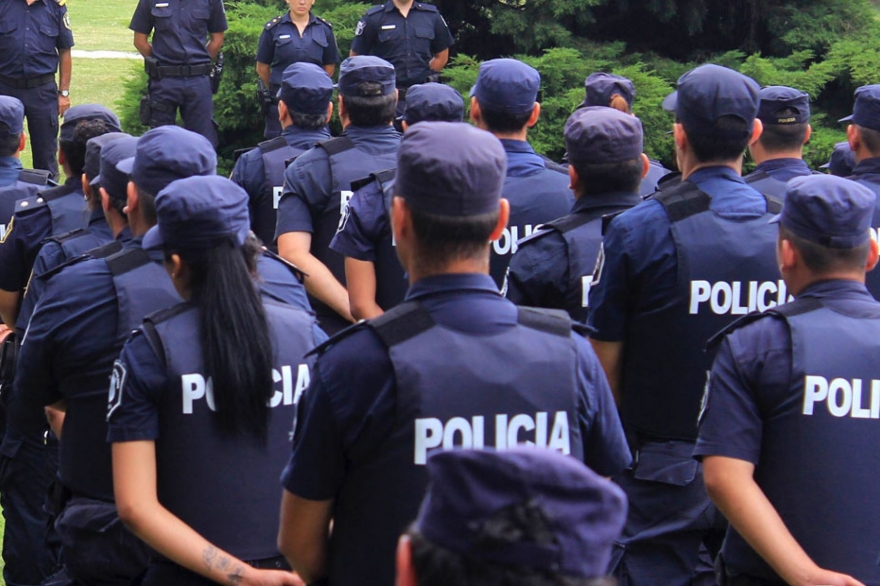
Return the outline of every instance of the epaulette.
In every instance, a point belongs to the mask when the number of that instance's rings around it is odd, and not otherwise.
[[[76,188],[67,184],[53,187],[40,191],[37,195],[47,202],[62,198],[75,192]]]
[[[19,172],[18,180],[25,183],[37,185],[47,185],[51,176],[49,172],[44,170],[26,169]]]
[[[365,16],[369,16],[375,14],[379,12],[384,11],[384,4],[380,4],[380,5],[375,6],[366,11]]]
[[[278,16],[266,23],[265,28],[267,30],[269,30],[276,26],[281,20],[283,17],[283,15],[279,15],[281,16]]]
[[[327,340],[314,348],[305,355],[305,357],[314,356],[319,356],[323,354],[338,342],[348,337],[354,333],[365,328],[367,323],[364,319],[356,323],[351,325],[333,335]]]
[[[47,205],[45,199],[40,195],[36,195],[31,197],[19,200],[15,204],[14,215],[18,215],[22,213],[26,213],[44,206]]]
[[[429,4],[425,4],[417,2],[413,5],[416,9],[432,12],[439,12],[436,6]]]
[[[154,312],[148,315],[144,319],[144,321],[155,325],[168,320],[186,311],[195,307],[192,303],[183,302]]]
[[[318,16],[315,17],[315,19],[326,25],[332,29],[333,27],[333,25],[328,21]]]
[[[258,146],[263,153],[271,152],[288,146],[286,139],[282,136],[280,136],[275,138],[265,141],[259,143]]]
[[[237,149],[233,151],[233,163],[236,163],[242,156],[248,152],[252,151],[256,147],[249,147]]]

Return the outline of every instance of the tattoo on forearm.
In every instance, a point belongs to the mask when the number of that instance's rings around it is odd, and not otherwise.
[[[207,546],[202,554],[202,558],[208,570],[213,569],[215,561],[218,555],[216,548],[212,546]]]
[[[208,570],[217,569],[224,572],[231,568],[231,570],[227,575],[227,583],[231,586],[237,586],[241,583],[244,573],[244,567],[240,565],[236,565],[232,568],[233,560],[226,556],[220,555],[217,549],[212,546],[208,546],[202,553],[202,558]]]
[[[232,572],[227,575],[229,586],[238,586],[241,582],[243,578],[244,568],[238,564]]]

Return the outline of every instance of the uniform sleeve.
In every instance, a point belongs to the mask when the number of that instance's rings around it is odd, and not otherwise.
[[[271,29],[267,29],[264,27],[259,39],[256,57],[256,61],[264,64],[271,65],[274,59],[274,35]]]
[[[151,2],[148,0],[139,0],[138,4],[132,17],[129,27],[132,31],[148,35],[152,32],[154,25],[151,10]]]
[[[11,228],[7,228],[6,237],[0,245],[0,289],[10,292],[21,291],[26,287],[37,251],[37,245],[48,235],[51,218],[47,207],[40,207],[26,214],[17,214],[14,218]]]
[[[592,335],[596,340],[615,342],[624,340],[627,327],[628,308],[631,284],[630,267],[630,254],[625,229],[619,229],[612,220],[603,238],[589,295],[590,314],[588,323],[595,331]]]
[[[344,256],[363,261],[376,262],[376,255],[374,243],[376,239],[375,227],[379,218],[374,203],[370,200],[382,198],[367,197],[366,193],[359,190],[353,194],[348,207],[348,215],[341,230],[337,232],[330,244],[330,248]]]
[[[549,308],[570,309],[564,306],[564,295],[562,288],[568,280],[568,261],[565,254],[564,242],[555,233],[546,235],[519,248],[512,258],[509,266],[505,296],[517,305]]]
[[[22,403],[42,406],[54,403],[63,398],[58,390],[58,382],[54,375],[54,366],[53,359],[57,329],[64,327],[66,311],[63,303],[59,303],[57,296],[58,290],[49,287],[43,297],[44,302],[37,305],[27,327],[19,352],[14,387],[16,395]]]
[[[324,49],[322,63],[324,65],[339,64],[340,59],[337,42],[332,27],[328,26],[327,28],[326,37],[328,42],[326,48]]]
[[[72,48],[74,46],[74,42],[70,19],[66,6],[61,6],[59,10],[60,25],[59,28],[59,34],[56,40],[56,48],[59,50],[64,50]]]
[[[351,50],[359,55],[367,55],[372,54],[374,44],[376,39],[377,31],[375,23],[365,14],[360,20],[357,25],[354,38],[351,45]]]
[[[251,154],[259,151],[254,150],[244,154],[239,158],[234,167],[230,179],[245,190],[248,194],[249,198],[249,204],[252,210],[262,194],[262,184],[264,173],[264,169],[261,157],[252,157]]]
[[[315,156],[315,151],[308,151],[293,162],[285,171],[282,195],[277,213],[276,240],[283,234],[290,232],[313,232],[313,218],[317,218],[326,205],[330,194],[327,184],[330,178],[329,159]]]
[[[435,33],[434,38],[431,43],[431,51],[433,55],[441,52],[450,47],[454,41],[452,36],[444,19],[441,14],[437,11],[435,21]]]
[[[119,358],[114,365],[108,396],[108,432],[107,439],[109,443],[146,440],[156,440],[159,436],[159,395],[166,386],[165,367],[149,343],[142,330],[137,330],[125,345]]]
[[[208,23],[208,33],[218,33],[226,31],[228,29],[228,25],[224,6],[222,0],[212,0],[211,6],[212,4],[211,12]]]

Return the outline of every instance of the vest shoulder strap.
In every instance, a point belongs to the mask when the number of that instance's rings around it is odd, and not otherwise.
[[[359,190],[376,181],[375,177],[371,174],[370,176],[352,181],[351,184],[351,190],[354,192]]]
[[[245,154],[253,150],[256,147],[249,147],[237,149],[233,151],[233,163],[235,163]]]
[[[64,243],[75,239],[79,237],[88,233],[86,229],[82,228],[76,228],[76,229],[63,233],[46,238],[45,242],[54,242],[58,244],[64,244]]]
[[[564,165],[558,163],[542,155],[538,155],[543,159],[545,163],[546,168],[562,174],[568,174],[568,168]]]
[[[37,276],[39,278],[44,280],[49,279],[69,267],[87,260],[93,258],[89,252],[73,257]]]
[[[44,201],[48,202],[56,200],[75,192],[75,188],[67,185],[61,185],[40,192],[39,195]]]
[[[744,177],[744,181],[748,184],[757,183],[755,182],[761,181],[770,177],[768,173],[764,171],[756,171]]]
[[[50,175],[49,171],[32,169],[26,169],[19,172],[18,180],[27,183],[37,185],[46,185],[49,183]]]
[[[378,336],[389,349],[433,327],[435,322],[430,314],[424,306],[416,301],[411,301],[400,304],[377,318],[368,321],[367,325],[373,329]]]
[[[105,260],[112,275],[115,277],[129,272],[152,262],[148,253],[144,250],[140,248],[131,248],[108,256]]]
[[[761,319],[774,316],[783,318],[787,318],[811,312],[819,309],[823,307],[821,301],[815,298],[806,297],[775,307],[764,312],[753,312],[736,320],[709,338],[706,347],[710,350],[715,349],[725,337],[734,331],[742,328]]]
[[[355,149],[356,146],[349,136],[341,136],[317,143],[317,146],[325,150],[329,156],[333,156],[349,150]]]
[[[396,167],[394,167],[372,174],[380,184],[385,184],[392,180],[396,178]]]
[[[144,321],[153,324],[154,326],[169,320],[178,315],[193,308],[193,305],[189,303],[183,302],[184,303],[179,303],[171,307],[162,309],[152,313],[145,317]]]
[[[655,194],[654,198],[664,207],[672,223],[678,222],[694,215],[708,211],[711,200],[710,196],[701,190],[693,183],[688,180],[678,185]]]
[[[90,257],[98,259],[102,258],[106,258],[121,251],[122,249],[122,244],[117,240],[113,241],[93,249],[87,252]]]
[[[522,326],[537,330],[562,337],[569,338],[572,328],[572,321],[569,316],[565,311],[560,310],[526,307],[519,306],[518,308],[518,323]]]
[[[310,276],[293,263],[273,252],[265,247],[262,247],[262,254],[281,263],[291,271],[297,280],[301,283],[304,281],[304,277]]]
[[[767,194],[763,194],[766,201],[767,207],[767,212],[771,214],[777,214],[781,213],[782,209],[782,202],[776,198]]]
[[[258,146],[263,153],[271,152],[288,146],[286,139],[282,136],[279,136],[272,139],[259,143]]]
[[[143,332],[147,339],[163,366],[167,366],[167,358],[164,349],[164,345],[158,332],[156,326],[161,323],[169,320],[176,316],[189,310],[193,307],[190,303],[183,302],[168,308],[163,309],[150,314],[145,317],[139,331]]]

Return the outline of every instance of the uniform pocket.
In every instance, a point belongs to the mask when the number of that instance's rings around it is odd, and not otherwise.
[[[323,31],[312,34],[314,35],[312,37],[313,42],[322,47],[328,47],[328,41]]]
[[[195,9],[192,11],[193,19],[198,20],[206,20],[209,18],[210,14],[209,10],[205,9]]]
[[[173,10],[171,6],[167,3],[157,3],[151,10],[151,14],[154,18],[161,19],[169,18],[173,15]]]
[[[634,478],[645,481],[649,481],[678,486],[685,486],[689,484],[695,479],[699,464],[692,456],[693,444],[685,442],[668,442],[658,443],[650,442],[642,445],[638,451],[638,461],[633,471]]]
[[[397,40],[401,38],[401,33],[398,28],[394,28],[396,29],[380,30],[377,35],[379,42],[386,42],[393,41]]]
[[[435,32],[433,28],[421,27],[415,28],[415,36],[422,39],[433,40],[435,37]]]
[[[43,35],[54,38],[58,36],[60,32],[58,24],[44,24],[40,26],[40,30]]]

